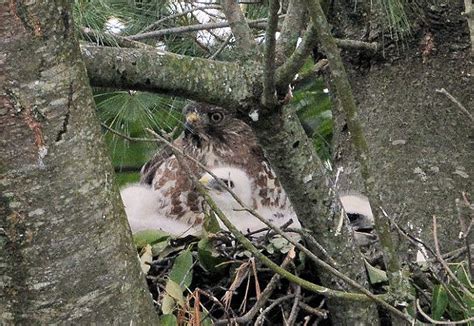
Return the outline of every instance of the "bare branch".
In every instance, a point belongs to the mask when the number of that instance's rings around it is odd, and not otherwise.
[[[268,313],[274,308],[281,303],[285,301],[294,297],[296,295],[292,294],[290,294],[278,298],[270,305],[264,310],[262,312],[257,319],[254,324],[254,326],[260,325],[262,324],[266,314]]]
[[[264,107],[270,108],[274,106],[276,102],[275,78],[275,45],[276,47],[275,36],[276,30],[278,23],[278,18],[277,16],[279,8],[279,0],[270,0],[269,17],[268,23],[265,35],[264,62],[264,73],[263,86],[262,103]]]
[[[195,11],[204,11],[207,9],[220,9],[221,7],[217,5],[207,5],[209,6],[201,7],[194,7],[187,10],[170,15],[163,18],[149,25],[142,29],[139,33],[140,34],[147,32],[156,28],[160,26],[162,23],[172,19],[178,18],[186,15]]]
[[[281,28],[280,35],[277,41],[276,50],[276,65],[279,66],[289,57],[296,47],[298,38],[305,25],[305,13],[306,9],[303,1],[297,0],[290,0],[287,11],[286,16]]]
[[[301,287],[299,286],[298,285],[295,292],[295,296],[292,308],[289,316],[287,322],[286,320],[286,325],[290,326],[294,325],[295,322],[299,311],[299,304],[301,301]]]
[[[91,42],[94,42],[99,45],[117,46],[121,47],[130,48],[134,48],[149,49],[153,47],[143,43],[135,41],[126,37],[114,34],[95,31],[89,28],[81,28],[80,30],[83,38]],[[103,38],[98,37],[102,34],[105,37]]]
[[[209,58],[211,60],[215,59],[226,47],[229,43],[232,38],[232,37],[231,33],[227,38],[220,46]]]
[[[219,22],[215,23],[212,23],[192,25],[176,27],[154,31],[139,34],[128,36],[129,39],[134,40],[141,40],[153,38],[157,38],[165,35],[174,34],[179,34],[198,31],[222,28],[232,26],[227,22]],[[258,19],[245,22],[246,25],[251,26],[259,26],[259,24],[267,22],[266,19]]]
[[[328,311],[320,308],[314,308],[305,303],[301,301],[300,300],[299,305],[300,307],[307,312],[322,318],[325,319],[328,317]]]
[[[233,0],[223,0],[221,2],[223,10],[233,34],[236,40],[236,44],[241,53],[244,58],[250,58],[252,54],[256,48],[256,44],[249,27],[249,23],[245,19],[245,18],[237,1]]]
[[[440,88],[442,89],[436,89],[435,91],[438,93],[443,94],[457,106],[463,113],[467,115],[472,122],[474,122],[474,117],[461,103],[444,88]]]
[[[148,138],[139,138],[131,137],[122,133],[119,132],[108,126],[104,123],[101,123],[101,126],[110,132],[129,141],[136,142],[151,142],[156,143],[157,141],[156,139]]]
[[[295,75],[303,65],[306,59],[309,55],[314,47],[317,43],[317,39],[316,30],[312,22],[308,27],[299,46],[295,50],[284,64],[277,69],[276,74],[276,84],[278,88],[284,87],[291,83]]]
[[[335,41],[331,34],[330,28],[319,2],[315,0],[306,0],[315,31],[318,35],[319,41],[326,55],[330,65],[331,73],[339,100],[346,117],[346,121],[350,132],[352,141],[356,150],[356,156],[361,166],[361,172],[364,182],[366,192],[370,201],[376,207],[382,207],[381,203],[375,191],[375,181],[372,175],[371,167],[370,155],[362,126],[357,115],[357,110],[346,72]],[[374,217],[375,228],[379,237],[390,282],[393,289],[398,289],[399,293],[406,292],[402,294],[408,296],[409,283],[401,272],[398,254],[393,242],[388,219],[383,219],[379,211],[375,209],[373,213]]]
[[[317,45],[318,41],[316,30],[311,22],[307,29],[300,44],[282,66],[278,68],[276,75],[276,81],[277,87],[286,85],[290,83],[295,75],[303,65],[306,59],[310,54],[313,48]],[[379,45],[375,42],[370,43],[354,40],[341,39],[333,38],[338,47],[349,50],[362,50],[374,55],[379,49]]]

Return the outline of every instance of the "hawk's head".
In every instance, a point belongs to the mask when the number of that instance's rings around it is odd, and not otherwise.
[[[186,106],[183,111],[185,116],[185,138],[191,141],[194,146],[201,148],[203,144],[212,141],[226,142],[228,139],[232,139],[234,135],[249,131],[249,127],[236,117],[236,111],[224,110],[220,107],[202,103],[193,103]]]

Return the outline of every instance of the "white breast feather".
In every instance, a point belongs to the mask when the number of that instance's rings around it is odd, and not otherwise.
[[[239,203],[225,190],[210,188],[209,193],[218,206],[229,219],[234,226],[244,233],[248,231],[252,232],[262,228],[266,228],[266,225],[253,215],[246,211],[236,211],[235,209],[242,209]],[[253,180],[241,169],[234,167],[221,167],[209,170],[219,178],[233,182],[233,191],[247,207],[252,207],[252,194],[255,193],[255,185]],[[298,228],[302,227],[300,223],[291,207],[286,209],[264,207],[258,206],[257,211],[260,215],[278,226],[285,224],[290,219],[294,220],[291,227]],[[213,179],[207,172],[203,177],[205,179]],[[226,229],[224,225],[220,222],[222,228]]]
[[[149,186],[140,184],[129,186],[121,190],[121,196],[123,201],[129,224],[133,233],[144,230],[151,229],[159,229],[174,235],[181,236],[192,234],[198,234],[200,230],[181,221],[169,218],[162,214],[162,209],[160,206],[160,193],[152,190]]]

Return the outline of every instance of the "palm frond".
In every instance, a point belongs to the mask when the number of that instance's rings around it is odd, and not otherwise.
[[[404,39],[411,31],[410,24],[407,16],[406,9],[406,5],[404,0],[375,0],[382,10],[384,15],[385,20],[392,39],[399,41]]]

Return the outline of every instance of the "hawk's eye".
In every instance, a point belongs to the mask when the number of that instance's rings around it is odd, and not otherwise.
[[[221,112],[214,112],[209,114],[211,122],[214,123],[218,123],[222,121],[224,116]]]

